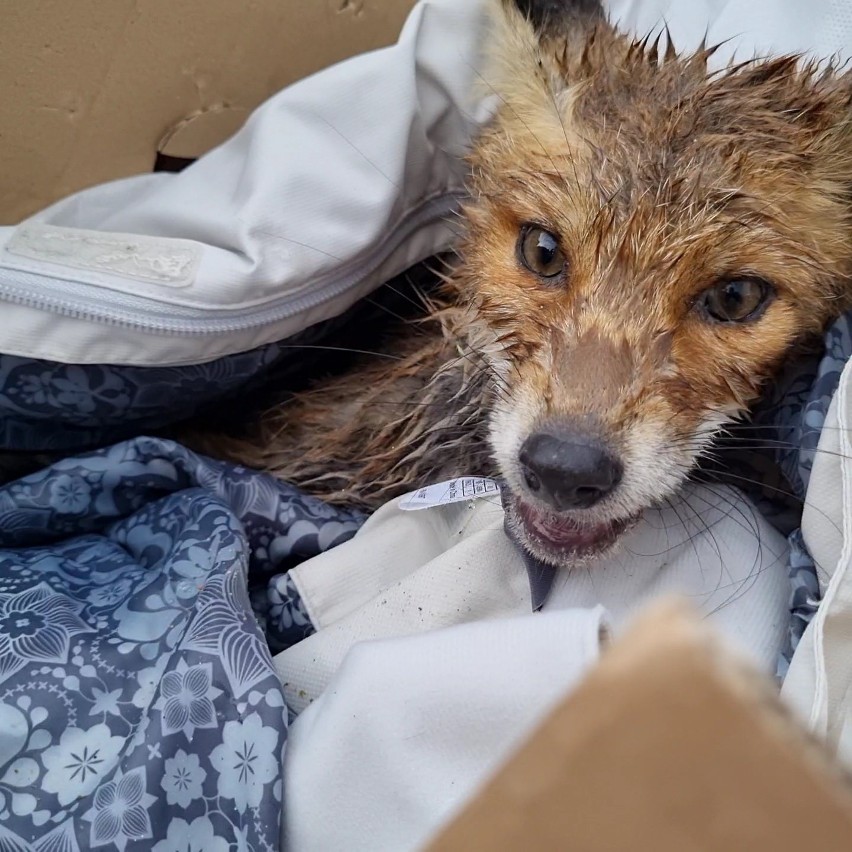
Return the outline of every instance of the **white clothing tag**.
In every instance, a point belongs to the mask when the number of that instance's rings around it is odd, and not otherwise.
[[[472,500],[500,494],[500,487],[496,480],[488,478],[467,476],[454,479],[422,488],[414,492],[407,494],[400,498],[399,508],[405,511],[416,511],[468,500]]]

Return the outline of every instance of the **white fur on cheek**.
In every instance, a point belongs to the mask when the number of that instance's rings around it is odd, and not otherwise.
[[[652,420],[637,423],[622,436],[624,448],[622,458],[624,473],[622,481],[613,497],[613,503],[617,503],[625,514],[633,514],[675,493],[685,480],[693,464],[694,455],[691,451],[691,446],[675,441],[668,435],[664,424]]]
[[[524,440],[528,437],[540,415],[541,405],[528,388],[512,388],[511,395],[501,394],[491,413],[489,427],[489,437],[495,459],[507,484],[512,491],[519,491],[523,486],[518,468],[518,456]]]
[[[701,453],[705,451],[720,430],[737,412],[721,412],[708,412],[688,439],[670,434],[665,423],[648,420],[635,425],[623,437],[625,449],[623,454],[624,476],[621,484],[613,497],[613,508],[619,503],[628,514],[641,510],[672,496],[684,483]]]

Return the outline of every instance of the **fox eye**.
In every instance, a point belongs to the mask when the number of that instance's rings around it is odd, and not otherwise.
[[[545,279],[555,279],[563,273],[566,265],[566,258],[560,246],[558,237],[538,225],[527,225],[521,230],[518,246],[518,254],[523,265],[534,274]]]
[[[737,323],[757,319],[773,295],[773,289],[766,281],[753,277],[723,279],[709,288],[699,297],[698,305],[707,317],[719,323]]]

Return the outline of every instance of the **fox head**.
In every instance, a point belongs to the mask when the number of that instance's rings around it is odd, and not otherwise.
[[[852,304],[852,76],[792,57],[747,62],[710,74],[706,64],[712,48],[685,57],[616,32],[594,0],[497,0],[486,83],[496,95],[498,112],[471,152],[471,192],[458,286],[474,317],[495,385],[489,441],[507,487],[510,524],[533,556],[562,566],[606,551],[645,509],[674,494],[723,425],[744,412],[794,347]]]

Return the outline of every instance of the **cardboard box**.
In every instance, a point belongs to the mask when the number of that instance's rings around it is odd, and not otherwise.
[[[153,170],[159,152],[162,162],[193,159],[230,136],[257,105],[289,83],[354,54],[394,42],[414,0],[73,0],[31,0],[4,4],[0,43],[0,171],[4,175],[0,198],[0,224],[13,224],[60,198],[90,185]]]
[[[479,850],[571,850],[575,852],[701,852],[852,850],[852,798],[846,778],[781,710],[772,685],[742,668],[740,662],[717,647],[703,625],[670,609],[653,614],[608,652],[599,666],[431,847],[436,852]],[[393,42],[414,0],[79,0],[30,0],[5,4],[0,41],[0,224],[12,224],[69,193],[101,182],[140,173],[194,159],[232,134],[259,103],[291,82],[350,55]]]
[[[744,667],[739,659],[721,649],[703,624],[674,607],[653,611],[607,653],[582,686],[557,709],[517,755],[431,847],[431,852],[542,850],[600,852],[848,852],[852,847],[852,787],[815,743],[810,742],[778,702],[775,686]]]

